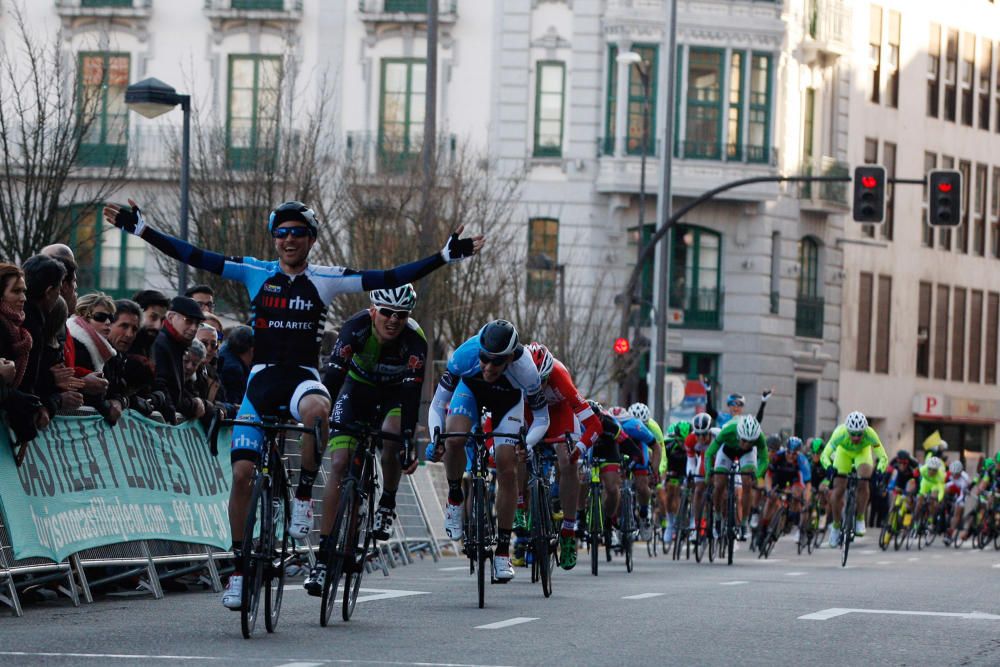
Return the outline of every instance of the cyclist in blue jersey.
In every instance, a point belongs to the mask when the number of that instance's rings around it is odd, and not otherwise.
[[[246,392],[237,418],[254,422],[262,415],[290,417],[308,426],[319,425],[322,439],[327,439],[331,399],[319,376],[319,347],[330,302],[338,294],[403,286],[447,264],[476,254],[485,242],[482,236],[460,239],[461,227],[452,234],[443,250],[433,256],[388,270],[356,270],[345,267],[310,265],[307,258],[318,237],[319,223],[314,211],[300,202],[285,202],[272,211],[267,224],[279,259],[267,262],[253,257],[227,256],[200,248],[156,230],[147,223],[135,201],[129,200],[130,207],[106,206],[103,212],[106,222],[139,237],[169,257],[243,284],[249,293],[251,307],[250,324],[254,330],[254,354]],[[253,473],[263,446],[263,434],[258,428],[242,427],[234,428],[231,453],[233,476],[229,507],[234,554],[242,550],[244,520],[248,510]],[[302,469],[293,507],[290,535],[301,540],[312,527],[312,486],[319,468],[313,436],[302,437]],[[243,576],[238,570],[230,578],[223,596],[223,605],[236,611],[240,608]]]
[[[649,516],[649,504],[651,493],[649,481],[650,469],[650,448],[656,446],[656,439],[652,432],[647,426],[631,415],[627,409],[619,406],[613,406],[608,413],[619,422],[624,432],[636,446],[633,451],[629,451],[624,446],[621,451],[629,455],[633,463],[640,529],[643,539],[649,539],[651,528]]]
[[[515,327],[507,320],[494,320],[457,348],[448,361],[447,368],[436,389],[428,415],[428,430],[432,435],[439,432],[468,432],[480,424],[484,413],[490,413],[493,432],[516,433],[525,425],[524,404],[532,410],[532,423],[524,438],[529,450],[542,440],[550,424],[548,408],[535,362],[520,343]],[[497,469],[497,542],[493,563],[495,580],[506,582],[515,577],[510,555],[510,545],[517,499],[515,438],[494,438],[494,457]],[[445,444],[444,459],[449,490],[445,516],[445,530],[456,541],[463,536],[462,520],[464,495],[462,481],[466,466],[465,439],[449,437]],[[442,453],[439,448],[434,453],[434,460],[439,460]]]

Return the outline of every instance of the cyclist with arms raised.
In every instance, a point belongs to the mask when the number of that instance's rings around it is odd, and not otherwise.
[[[428,429],[432,435],[439,432],[459,433],[472,431],[479,423],[484,412],[490,412],[493,431],[500,433],[517,433],[525,423],[525,402],[532,411],[532,424],[525,437],[526,445],[531,448],[541,441],[550,426],[549,414],[538,371],[532,358],[519,342],[517,331],[508,320],[494,320],[457,348],[448,361],[447,368],[436,389],[428,417]],[[499,581],[510,581],[514,576],[510,555],[510,544],[517,497],[515,438],[494,438],[494,456],[497,467],[497,495],[496,506],[498,537],[493,563],[493,577]],[[445,515],[445,530],[452,539],[457,540],[463,537],[463,499],[462,480],[466,465],[465,440],[460,437],[446,439],[444,457],[449,492]]]
[[[460,229],[451,236],[444,250],[430,257],[386,271],[376,270],[359,271],[343,267],[310,265],[307,258],[318,237],[319,222],[313,210],[299,202],[285,202],[272,211],[267,224],[279,259],[267,262],[253,257],[224,256],[162,233],[149,226],[134,201],[128,201],[132,208],[109,205],[103,210],[106,222],[137,236],[170,257],[245,285],[252,305],[250,323],[254,330],[254,354],[245,397],[238,411],[239,419],[258,422],[262,415],[290,417],[309,426],[318,425],[325,440],[331,406],[329,395],[318,372],[320,342],[329,304],[337,294],[400,286],[417,279],[444,265],[475,254],[482,246],[484,238],[459,239]],[[234,429],[231,454],[233,473],[229,512],[234,554],[242,550],[244,520],[249,508],[252,479],[265,439],[258,428],[240,426]],[[302,437],[302,470],[293,507],[290,535],[298,539],[305,537],[312,525],[311,492],[320,462],[316,460],[314,437]],[[222,600],[228,609],[240,609],[243,577],[237,569],[230,578]]]
[[[323,381],[331,396],[335,396],[332,421],[345,426],[362,423],[402,436],[402,442],[383,440],[381,461],[383,488],[375,515],[373,537],[385,541],[391,535],[396,503],[395,498],[402,472],[412,474],[418,464],[413,455],[412,439],[418,416],[421,386],[427,351],[427,342],[421,327],[409,316],[416,303],[416,293],[411,283],[400,287],[377,290],[370,292],[371,306],[354,315],[343,324],[324,373]],[[320,548],[316,564],[305,582],[305,588],[312,596],[321,596],[325,581],[330,536],[339,503],[340,487],[357,443],[356,435],[338,429],[333,432],[330,442],[331,468],[325,487],[320,533]]]
[[[822,463],[828,467],[832,464],[836,471],[831,498],[831,507],[833,514],[833,524],[830,531],[830,547],[835,548],[839,545],[841,532],[841,521],[848,476],[852,470],[857,470],[858,477],[855,534],[860,537],[865,535],[865,525],[864,518],[869,497],[870,488],[868,482],[871,477],[874,463],[873,455],[878,458],[877,468],[881,473],[887,469],[888,457],[876,431],[869,426],[867,419],[862,413],[856,411],[850,413],[844,422],[835,429],[825,446],[822,455]]]

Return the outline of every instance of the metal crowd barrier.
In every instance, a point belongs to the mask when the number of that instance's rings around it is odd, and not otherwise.
[[[127,582],[160,600],[164,594],[162,582],[169,579],[183,579],[219,592],[222,588],[222,577],[232,571],[232,553],[199,544],[161,540],[137,540],[82,550],[59,564],[43,558],[14,559],[10,538],[0,512],[0,603],[9,607],[14,616],[23,616],[21,597],[25,591],[40,587],[53,588],[79,606],[81,594],[86,603],[94,602],[93,589],[117,582]],[[436,535],[435,528],[442,527],[442,513],[435,495],[429,467],[421,466],[413,476],[403,476],[397,494],[397,517],[392,538],[378,543],[375,556],[365,566],[369,572],[380,570],[387,577],[390,569],[412,563],[414,554],[439,560],[442,547],[453,547],[451,541]],[[325,458],[312,495],[316,501],[314,527],[305,540],[295,545],[302,574],[314,565],[320,539],[319,534],[324,489],[329,478],[330,458]],[[287,437],[286,446],[286,466],[295,487],[300,469],[300,451],[298,438]],[[84,409],[74,414],[95,414]]]

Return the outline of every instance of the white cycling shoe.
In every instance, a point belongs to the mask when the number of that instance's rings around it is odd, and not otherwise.
[[[829,546],[832,548],[837,548],[840,542],[840,538],[841,530],[831,524],[829,531]]]
[[[505,582],[514,579],[515,573],[510,556],[494,556],[493,561],[493,575],[496,580]]]
[[[864,536],[866,531],[866,527],[864,519],[856,519],[855,532],[856,536],[860,537]]]
[[[223,592],[222,599],[223,605],[228,609],[236,611],[241,610],[241,604],[243,581],[243,575],[232,575],[229,579],[226,587]]]
[[[295,498],[292,502],[292,509],[289,534],[293,539],[300,540],[306,537],[313,526],[313,500],[302,500]]]
[[[455,540],[460,540],[463,536],[463,509],[462,505],[454,505],[450,503],[446,503],[444,523],[444,528],[450,539]]]

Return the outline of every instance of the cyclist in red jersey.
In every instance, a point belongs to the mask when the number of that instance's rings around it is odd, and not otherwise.
[[[713,418],[707,411],[695,415],[692,421],[692,431],[686,438],[684,444],[688,459],[687,472],[694,476],[694,501],[690,527],[694,528],[694,518],[700,516],[705,492],[705,469],[704,454],[713,439],[712,428]]]
[[[596,441],[602,430],[600,420],[575,386],[569,372],[563,364],[554,358],[546,346],[538,342],[532,342],[526,348],[534,360],[542,381],[542,391],[548,405],[550,424],[544,440],[550,442],[565,437],[566,433],[570,433],[574,442],[573,448],[557,444],[554,448],[558,461],[559,496],[564,515],[560,533],[560,566],[568,571],[576,565],[576,527],[575,512],[577,505],[579,488],[576,471],[577,461]],[[519,466],[522,495],[526,492],[527,475],[523,466]]]

